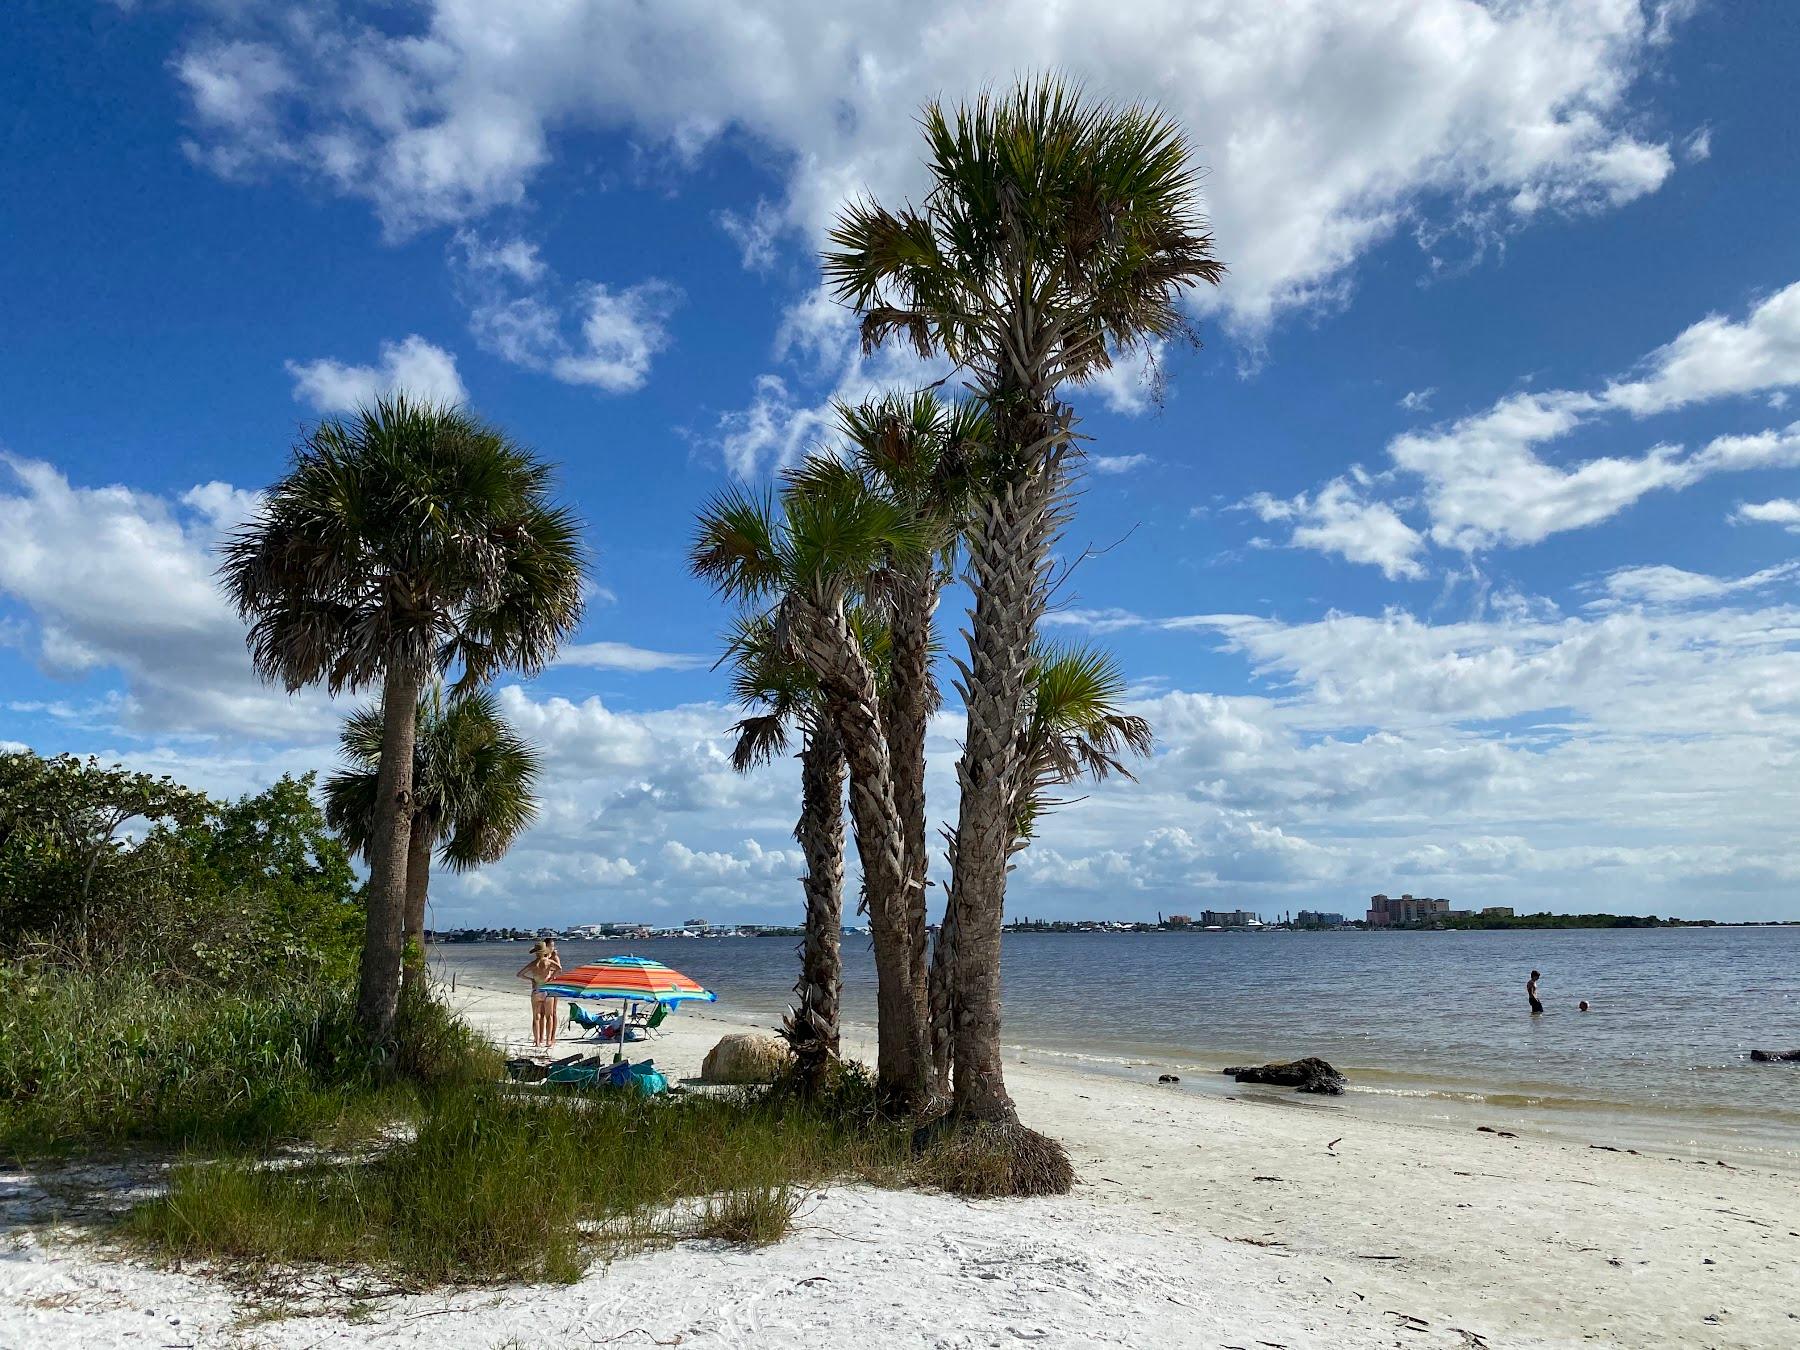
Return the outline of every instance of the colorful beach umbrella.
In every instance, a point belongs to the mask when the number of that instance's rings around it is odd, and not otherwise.
[[[716,995],[685,975],[653,959],[620,955],[564,971],[541,987],[543,993],[554,997],[602,1000],[608,999],[675,1004],[688,1001],[716,1002]]]
[[[540,986],[546,996],[588,1000],[621,1000],[619,1041],[614,1063],[623,1059],[627,1004],[652,1001],[673,1006],[688,1001],[716,1002],[716,995],[688,977],[653,959],[621,955],[567,970]]]

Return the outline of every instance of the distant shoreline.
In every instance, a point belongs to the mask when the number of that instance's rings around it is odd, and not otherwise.
[[[1249,926],[1202,926],[1090,920],[1016,923],[1004,926],[1004,934],[1105,935],[1133,933],[1160,933],[1184,935],[1294,933],[1431,933],[1513,931],[1640,931],[1645,929],[1800,928],[1800,920],[1693,920],[1623,915],[1572,915],[1548,917],[1527,916],[1512,920],[1475,918],[1415,924],[1370,925],[1362,921],[1337,925],[1264,924]],[[592,935],[547,926],[543,929],[452,930],[426,933],[427,946],[444,946],[526,943],[547,935],[559,941],[712,940],[756,938],[798,939],[804,935],[801,928],[775,925],[740,925],[703,931],[675,932],[664,930],[644,934]],[[867,935],[864,929],[845,929],[845,937]]]

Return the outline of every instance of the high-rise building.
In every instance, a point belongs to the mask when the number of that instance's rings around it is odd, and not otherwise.
[[[1468,914],[1467,910],[1452,910],[1447,899],[1416,898],[1408,893],[1396,898],[1379,894],[1372,896],[1365,920],[1370,927],[1390,927],[1417,924],[1439,918],[1458,917]]]

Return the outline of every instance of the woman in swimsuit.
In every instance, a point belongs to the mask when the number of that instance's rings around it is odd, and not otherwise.
[[[533,944],[531,952],[533,960],[516,972],[518,978],[529,980],[531,984],[532,1040],[534,1047],[554,1045],[556,1031],[553,1014],[546,1011],[555,1002],[541,993],[541,986],[561,971],[560,962],[555,957],[553,947],[541,941]]]
[[[542,998],[544,1016],[545,1038],[546,1045],[554,1045],[558,1030],[558,1001],[552,994]],[[544,939],[545,955],[552,968],[551,980],[562,974],[563,967],[554,937]]]

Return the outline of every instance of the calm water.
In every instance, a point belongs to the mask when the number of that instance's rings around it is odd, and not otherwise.
[[[1800,928],[1536,932],[1007,935],[1004,957],[1006,1037],[1033,1056],[1138,1078],[1164,1071],[1183,1075],[1183,1090],[1245,1092],[1215,1074],[1221,1065],[1318,1054],[1345,1070],[1352,1082],[1352,1109],[1526,1126],[1623,1144],[1770,1156],[1770,1161],[1800,1161],[1800,1066],[1749,1064],[1748,1049],[1800,1047]],[[795,972],[794,940],[768,938],[562,944],[565,965],[629,951],[666,961],[715,990],[725,1008],[778,1019]],[[434,947],[433,962],[446,974],[506,979],[524,959],[523,943]],[[873,966],[866,939],[845,939],[846,1019],[866,1023],[874,1018]],[[1529,1017],[1522,986],[1531,968],[1541,969],[1545,1016]],[[1341,1104],[1281,1094],[1294,1107],[1329,1109]]]

